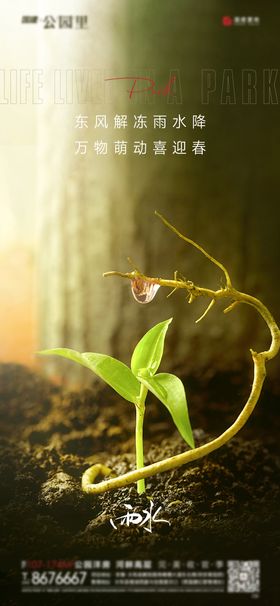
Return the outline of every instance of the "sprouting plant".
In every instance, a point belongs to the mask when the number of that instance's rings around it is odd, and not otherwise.
[[[119,360],[107,355],[96,353],[82,353],[66,348],[58,348],[41,351],[40,354],[62,356],[88,368],[101,378],[115,390],[122,397],[135,405],[136,413],[135,441],[136,447],[136,468],[141,469],[144,465],[143,442],[143,427],[146,397],[149,390],[164,404],[170,413],[178,430],[188,445],[194,448],[194,442],[189,417],[184,387],[181,381],[177,376],[167,373],[157,373],[162,358],[166,333],[172,318],[153,326],[142,338],[135,347],[131,360],[131,369]],[[82,487],[85,492],[93,492],[91,488],[93,479],[100,472],[104,475],[108,475],[112,470],[102,465],[92,466],[92,467],[84,473],[82,480]],[[139,494],[145,492],[145,480],[140,478],[137,482],[137,489]]]
[[[233,287],[230,276],[224,265],[213,257],[198,244],[180,232],[162,216],[158,212],[154,213],[180,238],[198,250],[224,273],[225,285],[217,290],[201,287],[184,278],[178,278],[176,271],[173,279],[165,279],[146,276],[137,267],[134,271],[125,273],[117,271],[106,272],[103,276],[119,276],[130,280],[133,294],[136,300],[142,303],[148,303],[153,299],[159,287],[166,287],[171,289],[171,295],[174,291],[181,290],[187,291],[187,301],[191,304],[199,297],[211,298],[205,311],[196,322],[201,321],[215,304],[217,300],[230,299],[230,304],[224,309],[224,313],[231,312],[238,304],[243,303],[250,305],[259,313],[267,325],[271,335],[271,345],[266,351],[258,352],[250,349],[254,371],[254,378],[249,396],[240,414],[231,426],[219,436],[201,446],[190,449],[182,453],[148,465],[144,467],[140,458],[137,462],[137,469],[117,477],[111,478],[95,483],[98,474],[107,475],[112,471],[102,464],[95,464],[85,471],[82,478],[82,487],[85,492],[95,494],[122,487],[140,481],[148,477],[176,468],[205,456],[227,443],[246,423],[258,401],[266,375],[266,363],[278,354],[280,347],[280,330],[272,315],[265,305],[257,298],[239,291]],[[168,384],[169,392],[175,395],[172,404],[174,411],[178,405],[180,389],[175,389],[178,380],[176,377],[165,385],[157,384],[157,390],[155,387],[158,375],[154,375],[158,367],[156,362],[154,367],[149,367],[146,356],[142,357],[140,345],[156,327],[154,327],[143,338],[137,346],[135,351],[139,348],[137,358],[143,361],[137,363],[137,376],[132,372],[133,382],[141,383],[142,392],[139,400],[144,401],[145,389],[150,389],[162,401],[164,391]],[[88,367],[89,365],[83,356],[100,356],[100,360],[107,357],[100,354],[78,354],[69,350],[51,350],[42,353],[56,353],[63,356],[65,351],[70,353],[66,356]],[[126,370],[127,384],[125,379],[126,391],[131,383],[130,369],[123,365]],[[189,427],[188,439],[184,436],[189,445],[193,446],[190,426],[186,423],[184,428]],[[139,401],[134,400],[135,405],[139,411]],[[165,334],[163,329],[162,348]],[[92,370],[98,374],[96,366]],[[164,403],[170,410],[170,398],[168,407],[165,401]],[[123,363],[115,361],[119,366]],[[162,352],[158,359],[159,365]],[[110,385],[109,379],[104,377]],[[123,389],[121,395],[125,397]]]

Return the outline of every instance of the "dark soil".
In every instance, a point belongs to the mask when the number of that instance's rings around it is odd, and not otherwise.
[[[20,559],[119,557],[139,558],[143,557],[203,559],[261,559],[265,568],[280,557],[280,526],[279,522],[280,470],[278,455],[279,415],[276,396],[265,391],[249,424],[236,438],[215,453],[190,465],[147,479],[147,495],[138,496],[135,485],[95,496],[88,496],[81,492],[80,483],[82,473],[93,462],[102,462],[118,474],[134,469],[134,406],[120,400],[110,390],[97,383],[90,389],[68,393],[22,366],[5,364],[0,367],[0,417],[2,429],[0,466],[1,490],[1,556],[4,583],[11,587],[16,585]],[[194,431],[196,445],[204,443],[228,427],[240,412],[250,385],[246,372],[226,376],[187,378],[187,392],[193,394],[189,406],[193,427],[200,427]],[[145,431],[145,460],[147,464],[184,451],[186,446],[174,427],[164,407],[151,399],[147,407]],[[171,524],[154,523],[152,534],[137,526],[113,528],[109,521],[125,514],[125,503],[131,504],[135,512],[150,508],[151,498],[156,508],[161,506],[161,516]]]

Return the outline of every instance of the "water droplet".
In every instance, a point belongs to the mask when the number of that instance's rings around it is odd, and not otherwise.
[[[148,282],[139,277],[131,280],[131,288],[134,299],[138,302],[142,304],[146,304],[152,301],[161,285]]]

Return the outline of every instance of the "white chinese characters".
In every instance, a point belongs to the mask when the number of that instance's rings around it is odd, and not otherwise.
[[[160,505],[153,514],[154,505],[153,501],[150,501],[150,510],[144,509],[141,513],[133,511],[132,505],[128,503],[123,504],[128,511],[122,516],[118,516],[114,521],[111,517],[110,522],[114,529],[118,531],[118,527],[116,524],[119,520],[119,526],[136,526],[143,527],[147,532],[152,533],[152,523],[165,523],[170,525],[170,521],[163,519],[157,517],[161,509]]]
[[[81,133],[82,137],[75,139],[75,156],[85,156],[90,151],[96,156],[103,156],[112,155],[121,157],[129,155],[162,157],[167,155],[172,156],[203,156],[206,152],[206,140],[188,140],[189,130],[193,133],[192,139],[197,131],[206,128],[206,116],[199,113],[188,116],[184,115],[170,116],[166,114],[154,114],[150,116],[139,114],[127,115],[129,114],[118,114],[108,116],[104,114],[97,114],[90,119],[88,115],[79,114],[74,117],[74,127],[77,133]],[[141,131],[140,137],[132,141],[130,136],[132,131]],[[179,136],[175,139],[170,141],[170,135],[172,131]],[[95,134],[94,140],[89,142],[89,131]],[[161,139],[159,130],[163,130]],[[155,134],[151,136],[151,130]],[[121,135],[118,140],[117,135]],[[126,128],[128,132],[125,134]]]

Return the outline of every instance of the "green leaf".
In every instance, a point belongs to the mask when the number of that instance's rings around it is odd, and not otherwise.
[[[168,327],[172,320],[172,318],[157,324],[146,333],[138,343],[135,348],[131,360],[131,368],[134,375],[137,376],[140,371],[147,371],[153,376],[156,372],[160,364],[163,353],[164,341]]]
[[[117,393],[130,402],[136,404],[140,391],[140,386],[138,381],[135,377],[130,368],[115,358],[103,354],[87,352],[85,353],[80,353],[74,350],[66,348],[54,348],[56,349],[44,350],[37,353],[44,355],[57,355],[74,361],[91,370],[113,388]]]
[[[174,375],[166,373],[161,373],[151,377],[144,376],[141,372],[138,376],[139,381],[145,385],[166,407],[170,413],[177,428],[181,435],[188,445],[194,448],[194,440],[190,423],[186,398],[184,387],[182,381]]]

